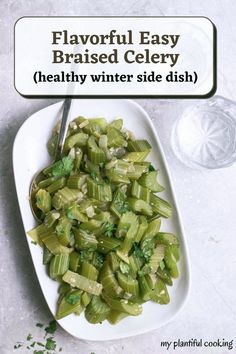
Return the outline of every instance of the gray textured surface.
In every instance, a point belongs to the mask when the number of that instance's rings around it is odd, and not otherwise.
[[[40,333],[35,326],[35,322],[47,322],[50,318],[49,311],[42,296],[33,268],[24,236],[15,193],[11,161],[12,146],[15,134],[25,119],[34,112],[50,104],[53,100],[24,99],[13,89],[13,24],[19,17],[27,15],[191,15],[202,15],[210,17],[216,24],[218,32],[218,93],[236,101],[235,73],[236,44],[234,40],[236,4],[234,0],[186,1],[146,0],[134,1],[74,1],[22,1],[1,0],[0,5],[0,100],[1,104],[0,125],[0,235],[0,281],[2,295],[0,305],[0,354],[12,354],[15,341],[22,340],[30,332],[37,337]],[[118,341],[102,343],[78,341],[60,329],[56,339],[66,354],[88,354],[92,352],[99,354],[125,353],[130,354],[164,353],[168,351],[160,348],[160,341],[196,338],[215,340],[224,338],[236,340],[235,322],[236,318],[236,279],[235,275],[236,257],[235,233],[236,229],[235,207],[236,191],[236,165],[229,168],[215,171],[194,171],[183,166],[173,157],[169,144],[171,124],[176,118],[176,107],[181,103],[173,100],[138,100],[154,120],[168,160],[184,223],[190,251],[192,272],[192,287],[190,297],[184,309],[173,322],[158,330],[145,335]],[[186,349],[174,351],[180,353],[228,353],[226,348],[212,350],[204,349]],[[17,350],[20,353],[30,352]]]

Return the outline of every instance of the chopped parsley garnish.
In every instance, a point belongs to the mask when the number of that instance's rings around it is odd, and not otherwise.
[[[70,305],[74,305],[78,303],[80,300],[80,295],[76,293],[72,293],[66,296],[66,302],[70,304]]]
[[[117,227],[115,226],[117,225],[107,222],[103,224],[104,230],[104,234],[109,237],[112,237],[114,232],[115,232]]]
[[[94,181],[98,181],[99,179],[96,171],[92,171],[90,174],[91,177]]]
[[[45,328],[46,333],[49,334],[54,334],[57,329],[57,324],[55,320],[51,320],[53,321],[50,321],[49,325]]]
[[[62,160],[57,161],[53,166],[51,172],[52,176],[57,177],[62,177],[69,174],[72,171],[73,167],[73,159],[69,156],[65,156],[67,157],[63,157]]]
[[[31,244],[37,245],[37,242],[35,241],[31,241]]]
[[[156,171],[154,167],[151,165],[149,167],[149,172]]]
[[[47,350],[55,350],[56,348],[56,343],[54,339],[52,338],[54,337],[49,337],[46,342],[45,347]]]
[[[31,334],[28,334],[27,339],[27,341],[29,341],[33,338]]]
[[[38,327],[42,328],[43,326],[43,324],[42,323],[38,323],[37,322],[36,327]]]

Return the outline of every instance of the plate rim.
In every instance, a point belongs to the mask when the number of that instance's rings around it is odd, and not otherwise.
[[[160,139],[149,115],[144,108],[134,101],[130,99],[109,99],[109,101],[119,101],[120,105],[123,102],[127,103],[140,111],[147,121],[151,129],[153,135],[157,143],[160,155],[163,162],[169,185],[169,187],[175,207],[177,213],[179,228],[182,235],[182,245],[185,255],[185,270],[187,282],[186,287],[185,295],[183,300],[173,315],[159,324],[146,326],[143,330],[129,330],[129,333],[108,335],[107,338],[96,338],[96,339],[85,336],[78,336],[73,334],[66,329],[60,319],[55,321],[68,333],[73,337],[82,340],[97,342],[103,342],[111,340],[117,340],[132,337],[150,332],[158,329],[173,321],[182,310],[188,300],[191,288],[191,272],[189,252],[186,235],[182,220],[182,214],[179,207],[172,181],[173,181]],[[29,121],[33,120],[35,115],[42,111],[47,110],[51,107],[55,106],[61,107],[64,101],[60,101],[48,105],[30,115],[22,124],[18,130],[14,140],[12,151],[12,158],[13,172],[16,191],[18,204],[20,210],[21,218],[24,229],[27,242],[32,261],[34,266],[32,251],[29,244],[30,240],[27,236],[27,232],[25,228],[25,224],[23,220],[23,216],[24,212],[21,207],[18,190],[19,186],[16,182],[16,172],[15,168],[16,150],[17,142],[22,131],[29,122]],[[48,303],[47,298],[44,294],[38,275],[36,268],[35,270],[38,282],[47,305],[54,319],[55,319],[55,315],[52,311]],[[87,99],[83,98],[81,100],[92,101],[96,101],[100,99]],[[101,99],[105,101],[108,99]]]

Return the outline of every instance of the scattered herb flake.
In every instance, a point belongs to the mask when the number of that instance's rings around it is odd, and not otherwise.
[[[27,339],[27,341],[29,341],[34,337],[30,334],[28,334]]]
[[[38,327],[42,328],[43,326],[43,324],[41,323],[36,323],[36,327]]]
[[[149,172],[156,171],[154,167],[151,165],[149,167]]]
[[[37,242],[35,241],[31,241],[31,244],[37,245]]]
[[[49,325],[45,328],[46,333],[49,334],[54,334],[57,329],[57,324],[55,320],[51,320],[53,321],[50,321]]]
[[[75,293],[72,293],[66,296],[66,302],[70,304],[70,305],[74,305],[78,303],[80,300],[80,295]]]
[[[37,342],[37,345],[40,346],[45,347],[45,345],[43,343],[39,342]]]
[[[123,274],[128,274],[129,272],[129,265],[122,261],[119,263],[119,265],[120,269]]]
[[[45,347],[47,350],[55,350],[56,348],[56,343],[54,339],[52,338],[54,337],[49,337],[46,342]]]
[[[107,222],[106,221],[103,225],[105,231],[104,232],[105,235],[109,237],[112,237],[114,232],[115,232],[117,227],[115,226],[117,225]]]

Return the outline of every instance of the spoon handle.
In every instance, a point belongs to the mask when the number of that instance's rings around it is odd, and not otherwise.
[[[67,129],[67,122],[69,114],[71,103],[71,98],[66,98],[64,102],[63,109],[63,111],[61,123],[59,133],[56,147],[55,160],[56,161],[60,159],[62,154],[63,147],[66,135]]]

